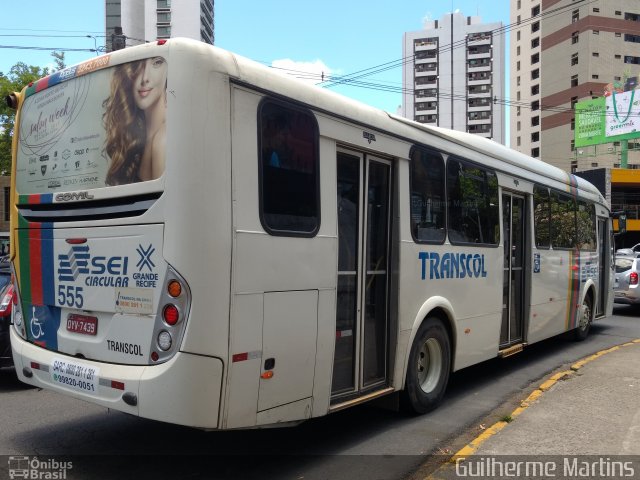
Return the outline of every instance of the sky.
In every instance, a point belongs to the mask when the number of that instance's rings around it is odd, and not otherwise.
[[[386,71],[364,78],[376,88],[339,85],[330,88],[335,91],[373,106],[395,113],[401,104],[402,71],[401,67],[403,32],[422,30],[424,19],[440,19],[444,14],[457,10],[466,16],[479,15],[485,23],[500,21],[509,25],[509,0],[326,0],[319,2],[296,0],[215,0],[215,42],[217,46],[276,68],[312,72],[306,79],[315,82],[318,76],[342,76],[379,66],[389,67]],[[30,65],[53,66],[49,48],[81,50],[65,52],[66,64],[71,65],[94,57],[97,53],[90,51],[104,46],[104,16],[105,0],[30,0],[28,8],[23,8],[14,0],[0,0],[7,13],[0,27],[0,71],[6,74],[15,63],[21,61]],[[508,67],[508,50],[504,62]],[[508,80],[505,87],[508,93]]]

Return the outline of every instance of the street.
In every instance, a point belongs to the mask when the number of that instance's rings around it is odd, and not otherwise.
[[[1,418],[0,451],[3,455],[67,458],[75,465],[67,473],[67,478],[98,479],[109,478],[202,478],[369,479],[423,478],[429,469],[418,469],[432,455],[448,455],[475,434],[480,423],[489,422],[511,411],[514,403],[525,397],[535,381],[563,365],[605,348],[640,337],[640,311],[624,306],[615,308],[613,316],[595,323],[588,340],[578,343],[559,337],[528,347],[521,354],[505,359],[496,359],[453,374],[442,407],[427,415],[414,417],[366,405],[307,422],[294,428],[220,432],[207,432],[140,419],[53,393],[32,388],[17,381],[13,370],[0,371]],[[5,457],[0,462],[0,472],[7,472]]]

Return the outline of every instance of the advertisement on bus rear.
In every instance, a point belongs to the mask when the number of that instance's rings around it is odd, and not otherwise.
[[[16,176],[18,194],[41,194],[93,189],[134,183],[157,179],[163,174],[165,162],[167,61],[162,57],[153,57],[114,66],[109,65],[110,55],[60,71],[35,83],[27,88],[19,119]]]

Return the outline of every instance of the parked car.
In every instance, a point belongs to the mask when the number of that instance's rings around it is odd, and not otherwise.
[[[10,340],[10,330],[11,313],[13,301],[14,287],[11,281],[11,277],[10,272],[6,272],[0,269],[0,367],[9,367],[13,365],[13,361]]]
[[[640,285],[639,281],[640,273],[640,259],[635,256],[630,256],[624,255],[616,255],[615,262],[614,299],[614,303],[627,304],[635,305],[640,303]]]
[[[640,255],[640,244],[637,244],[632,247],[628,248],[622,248],[615,251],[616,256],[636,256]]]

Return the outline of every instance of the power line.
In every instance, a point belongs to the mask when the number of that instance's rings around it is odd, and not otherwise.
[[[326,88],[349,82],[353,79],[361,78],[403,66],[408,63],[413,63],[416,54],[413,54],[405,57],[361,70],[342,76],[339,80],[335,81],[329,79],[327,84],[322,86]],[[560,14],[565,10],[572,9],[577,5],[587,0],[578,0],[572,4],[568,5],[544,12],[535,16],[489,31],[489,33],[499,35],[515,29],[522,28],[545,17],[551,18]],[[466,39],[462,39],[450,44],[444,45],[437,50],[438,53],[445,53],[457,48],[461,48],[467,44]],[[599,0],[590,0],[585,6],[586,6]]]
[[[27,46],[18,46],[4,45],[0,45],[0,48],[7,49],[33,50],[63,51],[64,52],[74,51],[77,52],[96,52],[96,49],[69,48],[59,47],[49,47]]]
[[[467,101],[475,98],[487,100],[491,102],[511,107],[518,107],[557,113],[573,113],[576,111],[571,107],[552,106],[540,104],[535,109],[531,100],[527,101],[515,100],[504,97],[468,97],[466,93],[455,93],[447,90],[439,89],[438,94],[439,98],[446,99],[454,99],[454,101]],[[354,81],[349,84],[352,86],[373,90],[394,93],[404,93],[415,94],[418,90],[409,88],[390,85],[385,85],[372,82],[358,81]],[[321,80],[322,74],[307,72],[279,67],[271,67],[271,68],[295,74],[295,78],[306,80]],[[594,112],[583,112],[582,115],[588,115],[607,116],[614,117],[616,113],[604,111]],[[640,114],[631,114],[630,118],[635,118],[640,117]],[[425,97],[424,102],[430,102],[429,98],[437,98],[435,97]]]
[[[17,37],[40,38],[87,38],[89,35],[47,35],[41,34],[37,35],[31,34],[0,34],[0,37]],[[90,35],[93,37],[105,37],[105,35]]]

